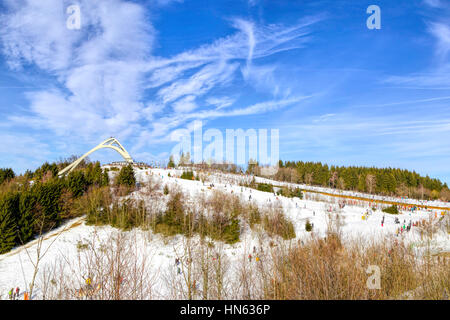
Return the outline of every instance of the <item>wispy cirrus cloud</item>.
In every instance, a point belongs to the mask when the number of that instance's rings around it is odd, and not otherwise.
[[[205,100],[207,104],[215,106],[217,110],[218,110],[232,106],[236,100],[236,99],[228,97],[211,97]]]
[[[440,0],[424,0],[423,2],[427,5],[434,8],[439,8],[444,6],[442,1]]]
[[[450,149],[448,142],[450,138],[450,119],[441,119],[432,115],[416,120],[406,119],[402,116],[385,115],[381,116],[366,116],[347,113],[337,113],[305,118],[302,124],[289,122],[278,125],[282,136],[280,157],[286,159],[292,159],[291,153],[302,153],[304,160],[318,161],[322,158],[328,158],[327,163],[343,165],[362,164],[369,166],[390,167],[399,167],[417,170],[423,174],[435,174],[448,172],[448,156]]]
[[[183,78],[173,82],[169,85],[159,90],[157,95],[162,99],[163,103],[169,103],[181,97],[188,95],[202,96],[214,87],[218,85],[223,85],[228,83],[233,78],[233,74],[239,65],[236,63],[228,63],[223,60],[216,63],[209,63],[189,78]]]
[[[261,63],[257,65],[253,61],[285,51],[304,47],[310,39],[310,28],[323,17],[308,17],[289,27],[279,24],[263,25],[241,18],[227,18],[230,25],[235,28],[235,32],[213,41],[168,57],[154,55],[154,44],[157,40],[157,32],[152,24],[147,8],[139,3],[121,0],[102,1],[80,0],[82,27],[79,31],[66,29],[66,7],[71,4],[67,1],[53,0],[39,1],[27,0],[9,1],[4,3],[8,10],[1,17],[0,39],[3,45],[3,53],[10,67],[15,70],[37,67],[44,75],[54,79],[52,87],[25,92],[30,105],[26,114],[12,111],[8,116],[9,126],[24,126],[38,130],[49,130],[61,138],[80,139],[88,144],[111,135],[124,139],[133,138],[130,143],[143,148],[155,142],[165,140],[171,130],[184,126],[197,117],[203,119],[247,115],[268,112],[301,100],[290,96],[288,88],[284,88],[284,95],[278,96],[279,89],[273,74],[277,66]],[[269,100],[233,109],[236,99],[224,96],[218,99],[213,91],[231,86],[236,81],[244,81],[255,87],[272,87],[272,96]],[[174,4],[183,2],[161,0],[158,5]]]
[[[450,25],[449,21],[450,15],[450,6],[438,0],[427,0],[423,2],[430,7],[435,8],[442,8],[441,12],[444,18],[440,17],[430,18],[426,19],[427,31],[433,37],[434,43],[434,55],[433,60],[437,60],[432,67],[425,71],[412,74],[399,76],[395,75],[387,77],[385,80],[386,83],[405,86],[411,86],[412,88],[447,89],[450,87],[450,30]]]

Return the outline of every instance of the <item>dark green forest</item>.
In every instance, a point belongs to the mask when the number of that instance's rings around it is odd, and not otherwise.
[[[45,163],[33,172],[29,171],[17,177],[12,169],[0,169],[0,254],[6,253],[16,246],[24,244],[41,234],[59,226],[64,220],[85,214],[77,209],[77,202],[89,189],[109,187],[110,183],[107,170],[102,170],[99,162],[84,161],[77,169],[62,177],[58,177],[58,171],[71,163],[71,159],[57,163]],[[132,166],[126,166],[120,171],[114,185],[129,187],[136,183]]]
[[[317,162],[289,161],[285,161],[279,160],[279,170],[272,178],[279,181],[285,181],[294,183],[298,183],[363,192],[374,194],[397,196],[404,196],[419,199],[441,199],[445,201],[450,201],[450,193],[447,184],[442,182],[438,179],[422,176],[414,171],[395,168],[382,168],[355,166],[331,166]],[[248,164],[247,173],[261,175],[261,168],[256,164]]]

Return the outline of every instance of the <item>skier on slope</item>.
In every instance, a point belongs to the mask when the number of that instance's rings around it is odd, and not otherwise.
[[[11,300],[13,300],[13,290],[14,290],[12,287],[8,293],[10,301]]]

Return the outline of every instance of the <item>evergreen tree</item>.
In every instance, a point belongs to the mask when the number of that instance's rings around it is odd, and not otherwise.
[[[0,169],[0,184],[1,184],[6,181],[10,181],[11,179],[15,178],[15,174],[13,170],[11,168],[7,168],[5,169]]]
[[[34,212],[36,204],[36,198],[31,191],[25,191],[20,194],[19,207],[20,216],[17,222],[18,232],[18,244],[24,244],[28,242],[33,236],[34,224]]]
[[[105,170],[102,175],[102,184],[100,185],[105,186],[109,186],[109,179],[108,170]]]
[[[78,197],[82,195],[86,190],[88,185],[88,181],[85,177],[84,173],[81,171],[73,171],[69,173],[68,178],[68,186],[74,197]]]
[[[224,241],[229,244],[233,244],[239,241],[240,231],[239,219],[233,218],[235,219],[231,219],[230,223],[225,227],[223,232],[223,236],[222,236]]]
[[[101,186],[103,181],[102,170],[99,162],[97,161],[95,164],[91,163],[88,165],[86,175],[86,179],[89,185],[92,185]]]
[[[415,172],[402,169],[390,168],[360,167],[353,166],[347,167],[328,166],[319,162],[285,161],[279,160],[279,169],[273,178],[281,181],[285,181],[333,187],[341,189],[355,190],[372,193],[402,195],[406,194],[421,198],[422,194],[427,199],[439,197],[444,200],[450,200],[448,196],[450,192],[447,185],[439,180],[431,178],[427,176],[423,177]],[[258,165],[253,165],[249,162],[247,173],[253,173],[258,176],[259,169]]]
[[[37,202],[42,210],[41,215],[37,218],[44,223],[44,230],[48,230],[48,229],[59,225],[61,219],[58,213],[61,211],[60,204],[60,199],[62,192],[62,180],[57,179],[53,179],[48,182],[44,183],[39,183],[33,186],[34,188],[32,189],[36,196]]]
[[[42,179],[45,175],[50,174],[51,177],[56,177],[58,173],[58,166],[54,163],[50,164],[47,162],[46,162],[39,168],[34,172],[33,177],[37,180],[42,180]]]
[[[169,158],[169,161],[167,167],[170,168],[175,168],[175,163],[173,157],[173,156],[172,154]]]
[[[128,165],[123,167],[120,171],[117,177],[116,182],[117,185],[121,185],[131,187],[135,186],[136,182],[136,178],[135,178],[133,166],[130,164]]]
[[[17,232],[17,222],[16,222],[18,214],[18,194],[6,193],[0,200],[0,254],[3,254],[11,250],[14,246],[16,242]]]

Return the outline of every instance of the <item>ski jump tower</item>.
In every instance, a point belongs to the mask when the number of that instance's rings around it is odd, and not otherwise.
[[[128,163],[132,164],[134,162],[132,158],[126,150],[120,143],[117,139],[111,137],[98,145],[92,149],[76,160],[68,166],[59,172],[58,175],[61,176],[71,171],[79,165],[82,161],[84,159],[91,154],[99,149],[108,148],[112,149],[119,153],[124,159]]]

